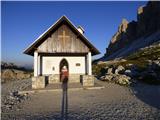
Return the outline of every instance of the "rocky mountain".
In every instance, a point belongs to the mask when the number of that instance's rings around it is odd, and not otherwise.
[[[119,25],[118,30],[112,38],[108,47],[107,49],[106,47],[106,52],[104,56],[99,60],[109,60],[126,56],[136,51],[140,48],[142,48],[151,44],[155,42],[160,41],[160,2],[158,1],[149,1],[146,6],[143,6],[139,7],[137,14],[137,21],[128,22],[126,19],[123,19],[121,24]]]

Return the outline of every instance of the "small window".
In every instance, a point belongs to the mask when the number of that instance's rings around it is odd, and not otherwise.
[[[80,63],[76,63],[76,66],[80,66]]]

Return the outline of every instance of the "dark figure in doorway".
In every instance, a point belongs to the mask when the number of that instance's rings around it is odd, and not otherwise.
[[[68,116],[68,97],[67,93],[68,83],[68,71],[66,66],[63,66],[62,71],[61,69],[61,74],[62,88],[63,92],[62,90],[62,103],[61,118],[63,120],[67,120],[68,118],[67,114]]]
[[[67,83],[68,81],[68,70],[66,66],[63,66],[61,70],[60,77],[61,82],[63,83],[63,82]],[[66,80],[66,78],[67,78],[67,79]]]

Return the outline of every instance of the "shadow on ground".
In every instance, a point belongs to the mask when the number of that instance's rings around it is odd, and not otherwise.
[[[62,91],[63,89],[62,94],[62,102],[61,107],[62,105],[61,110],[61,120],[67,120],[68,118],[68,91],[67,93],[68,85],[68,78],[65,78],[62,84]]]
[[[138,83],[138,84],[132,87],[131,88],[133,92],[133,93],[138,99],[147,104],[158,109],[160,109],[160,85],[150,85],[143,83]]]

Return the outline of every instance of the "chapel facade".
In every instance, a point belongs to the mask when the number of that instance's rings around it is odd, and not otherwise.
[[[84,35],[84,30],[81,26],[77,27],[65,16],[62,16],[61,18],[57,20],[54,24],[39,37],[23,52],[34,57],[34,76],[32,79],[32,88],[36,89],[37,88],[43,88],[48,84],[53,84],[61,82],[60,77],[61,71],[64,66],[67,68],[68,72],[68,82],[80,82],[85,86],[93,86],[94,84],[94,78],[92,74],[92,56],[100,53],[89,41]]]

